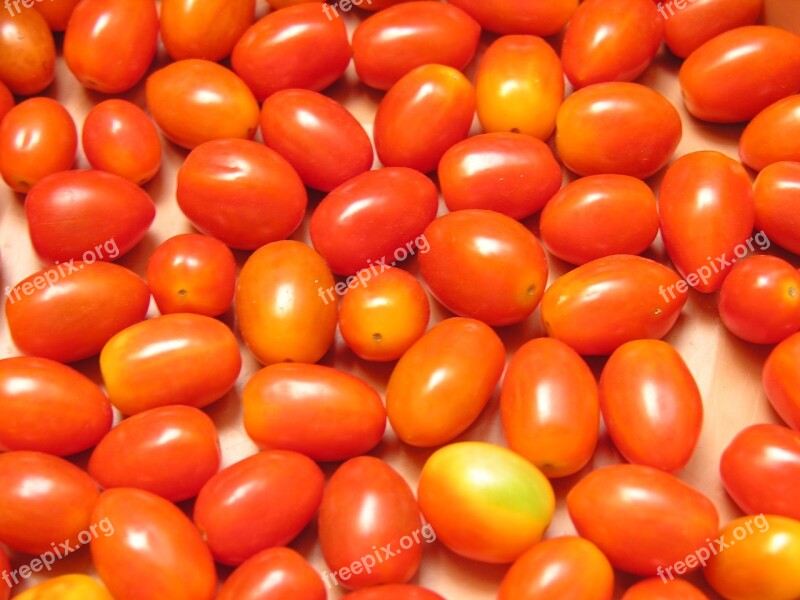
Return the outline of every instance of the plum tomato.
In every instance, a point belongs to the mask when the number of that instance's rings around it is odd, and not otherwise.
[[[768,399],[776,413],[794,430],[800,431],[800,371],[796,368],[800,361],[800,332],[791,335],[775,346],[766,359],[762,373],[763,386]]]
[[[365,588],[346,595],[344,600],[445,600],[442,596],[428,589],[419,586],[408,584],[388,584]]]
[[[783,161],[800,161],[800,93],[778,101],[761,111],[747,124],[739,140],[739,155],[743,163],[756,171],[760,171],[772,163]]]
[[[45,19],[53,32],[61,32],[65,31],[72,13],[80,0],[57,0],[59,1],[41,2],[35,2],[34,7]]]
[[[664,39],[671,52],[681,58],[685,58],[707,41],[729,30],[749,25],[753,25],[757,22],[762,10],[763,0],[705,0],[700,2],[681,3],[675,2],[659,2],[656,6],[664,21]]]
[[[578,0],[552,0],[545,2],[527,2],[521,3],[517,0],[451,0],[451,4],[460,8],[476,19],[483,28],[491,32],[503,35],[510,34],[530,34],[540,36],[549,36],[558,33],[571,18],[578,6]]]
[[[762,232],[766,239],[796,254],[800,254],[800,187],[800,162],[781,161],[767,166],[757,175],[754,185],[755,213],[755,228]]]
[[[15,94],[25,96],[40,94],[54,81],[56,52],[53,35],[44,17],[37,10],[23,9],[18,15],[10,10],[0,10],[0,80]]]
[[[177,60],[193,58],[219,61],[229,56],[239,38],[255,21],[256,0],[214,0],[196,3],[192,0],[165,0],[161,3],[160,26],[161,36],[165,49],[172,59]]]
[[[669,579],[657,577],[642,580],[627,589],[620,600],[709,600],[708,596],[688,581],[679,578]]]
[[[107,588],[93,576],[82,574],[69,574],[54,577],[44,581],[16,596],[16,600],[114,600]],[[38,4],[34,6],[42,6]]]
[[[15,105],[15,100],[13,95],[6,85],[0,80],[0,123],[5,116]]]
[[[255,555],[240,565],[226,580],[222,586],[216,600],[327,600],[327,591],[317,571],[296,551],[286,547],[273,547],[265,550]]]

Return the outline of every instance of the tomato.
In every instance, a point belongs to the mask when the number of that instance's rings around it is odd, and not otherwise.
[[[108,94],[118,94],[129,90],[143,78],[156,54],[158,42],[159,20],[155,4],[150,0],[83,0],[73,10],[65,31],[63,54],[68,67],[84,87]]]
[[[794,430],[800,431],[800,374],[797,369],[797,365],[800,360],[800,333],[795,333],[778,344],[768,356],[763,367],[762,376],[763,386],[770,403],[779,416]]]
[[[452,4],[462,9],[478,21],[483,28],[497,34],[530,34],[542,36],[548,36],[558,33],[570,19],[578,6],[578,0],[554,0],[546,2],[528,2],[521,4],[516,0],[495,0],[491,2],[484,0],[451,0]]]
[[[549,478],[564,477],[580,471],[591,459],[597,442],[600,419],[600,413],[597,383],[589,367],[577,353],[560,340],[539,337],[521,346],[510,361],[503,383],[500,400],[500,408],[504,433],[510,448],[531,462]]]
[[[715,546],[719,545],[724,551],[715,552],[704,569],[704,576],[714,589],[724,597],[742,600],[790,599],[800,597],[800,580],[797,576],[797,566],[800,562],[800,521],[779,516],[762,514],[755,516],[745,516],[728,523],[719,533]]]
[[[47,267],[29,276],[7,291],[5,310],[9,331],[15,344],[22,352],[62,362],[72,362],[99,354],[104,345],[113,335],[132,324],[144,320],[151,296],[146,285],[135,273],[117,265],[103,262],[87,263],[70,261],[53,267]]]
[[[128,487],[143,489],[173,502],[179,502],[196,496],[204,484],[218,471],[221,459],[217,430],[212,420],[203,411],[187,406],[166,406],[145,411],[124,420],[106,435],[91,455],[87,469],[90,475],[105,488]]]
[[[239,566],[225,581],[216,600],[294,600],[300,598],[307,600],[326,600],[327,596],[324,586],[318,573],[302,556],[292,549],[283,547],[273,547],[258,553]]]
[[[174,236],[166,240],[153,251],[147,265],[146,277],[151,292],[162,314],[181,312],[188,312],[214,317],[226,313],[232,304],[235,287],[236,263],[232,252],[219,240],[199,234],[188,233]]]
[[[17,596],[17,600],[114,600],[105,586],[95,578],[84,574],[66,574],[44,581]]]
[[[12,570],[12,568],[3,546],[0,546],[0,573],[6,574],[8,572]],[[4,587],[0,587],[0,600],[8,600],[10,596],[11,590],[10,585],[8,589]],[[76,599],[68,599],[71,600],[78,600]]]
[[[255,18],[255,0],[221,0],[199,3],[189,0],[164,0],[161,7],[161,36],[167,53],[175,60],[194,58],[218,61],[229,56],[238,40],[253,22]]]
[[[386,389],[386,409],[393,430],[401,440],[413,446],[424,447],[438,446],[448,442],[466,430],[477,418],[487,404],[501,376],[505,361],[505,351],[502,341],[492,329],[479,321],[462,318],[449,318],[439,323],[415,342],[400,359],[391,374]]]
[[[143,239],[155,217],[155,206],[146,192],[123,177],[102,171],[84,170],[80,171],[62,171],[43,178],[32,187],[26,198],[25,209],[31,241],[38,255],[48,263],[64,263],[72,259],[87,262],[98,260],[113,261],[127,253]]]
[[[438,2],[419,1],[403,3],[387,8],[359,24],[353,35],[353,59],[359,79],[368,86],[382,90],[387,90],[406,74],[418,67],[429,64],[445,65],[460,70],[464,69],[471,61],[477,49],[481,31],[480,25],[466,13],[454,5]]]
[[[201,59],[187,59],[172,63],[149,76],[146,85],[146,97],[148,110],[156,123],[168,139],[181,147],[192,149],[207,141],[228,138],[251,139],[257,130],[259,115],[259,106],[251,91],[237,75],[219,64]]]
[[[84,122],[82,133],[82,142],[84,151],[89,162],[93,168],[117,174],[138,185],[143,185],[153,178],[161,166],[161,141],[154,125],[144,111],[134,104],[125,100],[113,99],[102,102],[91,109]]]
[[[338,301],[325,301],[325,291],[334,287],[333,276],[321,256],[305,244],[295,241],[283,241],[266,245],[251,255],[245,263],[240,273],[234,302],[237,320],[243,341],[259,361],[266,365],[281,362],[301,362],[314,363],[321,359],[333,343],[337,319]]]
[[[664,21],[664,39],[671,52],[681,58],[686,58],[695,50],[711,39],[727,31],[756,23],[762,11],[763,0],[707,0],[685,3],[681,6],[674,2],[657,3],[657,8]]]
[[[658,578],[651,578],[640,581],[627,589],[620,600],[708,600],[707,596],[692,584],[682,579],[672,579],[668,580],[659,576]]]
[[[357,0],[351,4],[353,4],[364,10],[375,12],[384,10],[401,2],[407,2],[410,0]],[[308,0],[269,0],[273,5],[287,3],[298,3],[304,1],[310,1]]]
[[[555,141],[558,155],[566,167],[581,176],[600,174],[622,174],[644,179],[656,173],[670,160],[681,138],[682,130],[681,119],[676,109],[666,98],[655,91],[640,84],[623,82],[593,84],[571,94],[560,107],[557,117]]]
[[[345,588],[356,589],[384,583],[405,583],[415,575],[422,558],[422,544],[435,540],[435,532],[427,525],[423,528],[418,504],[408,483],[388,464],[374,457],[363,456],[346,461],[336,470],[325,488],[319,514],[319,540],[324,558],[331,571],[323,575],[325,582],[329,576],[337,586],[340,581]]]
[[[642,576],[652,576],[666,572],[664,568],[684,559],[707,544],[707,538],[715,537],[718,526],[718,515],[713,503],[705,496],[676,477],[655,468],[639,465],[624,464],[605,467],[591,472],[578,482],[567,495],[568,512],[579,534],[596,544],[615,568]],[[696,561],[689,569],[699,566]]]
[[[492,211],[473,209],[454,212],[438,218],[426,228],[424,235],[430,248],[429,252],[420,255],[420,270],[432,293],[444,306],[458,315],[479,319],[494,327],[522,322],[533,312],[542,297],[548,276],[547,259],[537,239],[525,226],[507,216]]]
[[[287,545],[311,521],[321,502],[323,489],[323,473],[311,459],[294,452],[276,450],[263,452],[249,457],[224,469],[212,477],[200,491],[194,509],[194,519],[217,562],[228,565],[238,565],[261,551],[274,546]]]
[[[445,600],[442,596],[430,590],[415,585],[403,584],[389,584],[377,586],[369,587],[349,594],[344,597],[347,600]]]
[[[796,254],[800,254],[800,225],[797,208],[800,203],[800,162],[783,161],[766,166],[756,178],[754,186],[755,214],[755,226],[766,240],[773,242]]]
[[[24,101],[10,109],[0,123],[0,173],[7,184],[17,192],[25,193],[42,178],[50,174],[70,169],[75,161],[77,145],[77,131],[73,120],[69,113],[61,104],[49,98],[37,97]]]
[[[629,462],[646,465],[670,472],[681,470],[690,460],[700,436],[703,420],[703,405],[699,389],[691,373],[679,353],[669,344],[660,340],[636,340],[624,344],[615,350],[606,363],[600,379],[600,406],[608,433],[618,450]]]
[[[46,20],[37,10],[23,10],[19,13],[2,10],[0,14],[0,80],[15,94],[27,96],[41,93],[52,83],[55,75],[55,46],[54,39]]]
[[[319,93],[308,90],[293,89],[277,92],[265,100],[261,114],[261,130],[265,145],[279,153],[295,168],[305,184],[310,187],[324,191],[329,191],[371,168],[374,160],[372,144],[364,128],[352,114],[339,103]]]
[[[739,140],[739,154],[743,163],[755,170],[760,171],[772,163],[783,161],[800,161],[800,94],[779,100],[758,113],[745,128]]]
[[[67,27],[68,22],[75,7],[81,0],[52,0],[49,2],[40,1],[42,2],[35,2],[34,7],[45,19],[52,31],[64,31]]]
[[[566,536],[542,541],[523,554],[511,567],[501,582],[497,600],[560,600],[567,598],[578,600],[611,600],[614,589],[614,574],[610,563],[595,545],[583,538]]]
[[[616,254],[640,254],[649,248],[658,233],[659,227],[656,199],[649,186],[640,180],[626,175],[595,175],[575,180],[556,193],[545,206],[540,218],[540,234],[544,245],[550,253],[567,262],[580,265],[595,259]]]
[[[12,94],[6,85],[0,80],[0,123],[5,116],[15,105],[15,100]]]
[[[614,255],[589,262],[561,276],[546,291],[542,299],[541,318],[548,336],[562,340],[584,355],[608,355],[625,342],[640,339],[660,339],[670,330],[677,320],[688,297],[688,288],[674,271],[649,259],[628,255]]]
[[[192,151],[178,171],[176,195],[179,207],[196,228],[236,249],[254,250],[270,242],[285,239],[295,231],[302,221],[307,206],[307,193],[300,178],[288,162],[273,150],[253,141],[233,139],[208,141]]]
[[[424,244],[423,231],[435,218],[438,207],[438,193],[435,185],[427,177],[409,168],[389,167],[363,173],[341,185],[325,197],[312,214],[309,227],[311,241],[327,262],[333,272],[343,275],[350,275],[362,269],[371,268],[371,264],[395,266]]]
[[[28,554],[52,553],[54,544],[64,540],[72,549],[77,549],[76,538],[92,523],[91,514],[99,495],[98,487],[85,472],[64,459],[38,452],[16,451],[0,454],[0,505],[3,509],[0,513],[0,538],[10,548]]]
[[[105,490],[96,505],[92,515],[94,524],[104,519],[113,525],[113,535],[97,536],[90,545],[92,558],[98,574],[116,600],[141,600],[145,598],[169,598],[173,600],[210,600],[215,598],[217,583],[216,571],[210,551],[191,521],[173,504],[149,492],[130,488]]]
[[[749,120],[773,103],[800,90],[800,36],[778,27],[750,25],[727,31],[711,39],[695,50],[681,66],[679,77],[685,105],[690,114],[701,120],[719,123],[732,123]]]
[[[241,357],[235,336],[225,324],[206,316],[187,313],[174,313],[137,323],[119,332],[106,343],[100,355],[100,367],[110,400],[122,413],[130,415],[161,406],[184,404],[201,408],[221,398],[233,387],[241,369]]]
[[[329,13],[330,7],[320,2],[309,2],[271,12],[247,29],[235,45],[231,58],[232,68],[245,82],[260,102],[275,92],[286,89],[298,88],[322,91],[342,76],[350,62],[352,53],[345,26],[341,19],[331,17]]]
[[[346,344],[356,355],[365,360],[384,362],[398,360],[412,344],[421,337],[427,328],[430,316],[430,307],[427,294],[417,278],[400,268],[382,267],[376,276],[373,271],[367,270],[356,273],[356,280],[360,285],[352,284],[343,297],[339,313],[339,330]]]

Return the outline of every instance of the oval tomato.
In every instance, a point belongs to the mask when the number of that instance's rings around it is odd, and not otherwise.
[[[94,577],[82,574],[68,574],[54,577],[36,585],[16,597],[17,600],[114,600],[105,586]]]
[[[349,594],[344,597],[347,600],[445,600],[442,596],[428,589],[414,585],[406,584],[388,584],[379,586],[369,587]]]
[[[758,113],[745,128],[739,140],[739,154],[742,162],[756,171],[760,171],[772,163],[783,161],[800,161],[800,94],[779,100]]]
[[[768,247],[767,242],[773,242],[796,254],[800,254],[800,214],[797,209],[800,205],[800,162],[779,162],[767,166],[760,172],[755,181],[754,188],[755,212],[755,227],[765,239],[764,250]]]
[[[327,600],[327,593],[319,574],[302,556],[292,549],[283,547],[273,547],[258,553],[239,566],[225,581],[216,600],[293,600],[302,598],[304,600]]]
[[[166,0],[162,2],[160,19],[161,35],[167,53],[175,60],[194,58],[218,61],[230,55],[236,43],[242,35],[252,24],[255,18],[256,0],[215,0],[199,3],[192,0]]]
[[[707,596],[692,584],[680,578],[666,580],[666,578],[659,577],[646,579],[639,582],[628,588],[622,596],[620,600],[709,600]]]
[[[36,10],[25,9],[17,14],[7,10],[0,11],[0,80],[15,94],[26,96],[41,93],[52,83],[55,75],[55,58],[56,52],[53,36],[44,17]]]
[[[521,4],[516,0],[494,0],[490,2],[483,0],[452,0],[451,3],[474,17],[483,28],[497,34],[530,34],[542,36],[548,36],[558,33],[570,19],[578,6],[578,0],[554,0],[546,2],[528,2]]]
[[[664,21],[664,39],[671,52],[681,58],[686,58],[695,50],[711,39],[729,30],[757,23],[762,10],[763,0],[705,0],[700,2],[684,3],[679,7],[677,2],[659,2],[656,6]]]
[[[36,2],[33,7],[44,17],[52,31],[65,31],[70,17],[75,7],[81,0],[59,0],[48,2]]]
[[[770,403],[779,416],[794,430],[800,431],[800,373],[797,369],[797,365],[800,360],[800,333],[795,333],[776,345],[766,359],[762,373],[763,386]]]

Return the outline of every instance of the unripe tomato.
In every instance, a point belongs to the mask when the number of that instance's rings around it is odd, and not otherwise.
[[[696,0],[680,7],[674,2],[658,2],[656,6],[664,21],[664,39],[671,52],[681,58],[686,58],[695,50],[711,39],[729,30],[749,25],[753,25],[757,22],[762,10],[763,0]]]
[[[687,581],[679,578],[666,579],[666,577],[656,577],[642,580],[627,589],[620,600],[709,600],[707,596],[696,587]]]
[[[164,0],[161,5],[160,23],[162,39],[167,53],[175,60],[194,58],[218,61],[230,55],[237,41],[255,20],[256,0],[214,0],[202,2],[195,2],[191,0]]]
[[[768,356],[764,364],[762,375],[763,386],[770,403],[779,416],[794,430],[800,431],[800,372],[796,367],[800,360],[800,333],[795,333],[790,336],[775,346]]]
[[[800,94],[779,100],[758,113],[745,128],[739,141],[739,154],[743,163],[755,170],[759,171],[773,163],[781,161],[800,161]]]
[[[0,11],[0,80],[15,94],[26,96],[39,94],[52,83],[55,75],[55,46],[54,39],[46,20],[38,11],[26,9],[17,14],[4,10]]]
[[[755,215],[755,228],[761,232],[766,241],[774,243],[796,254],[800,254],[800,187],[800,162],[783,161],[768,165],[757,176],[754,185]]]
[[[43,1],[34,3],[34,8],[44,17],[52,31],[64,31],[67,27],[68,22],[71,15],[80,0],[52,0],[48,2]]]
[[[549,36],[558,33],[570,19],[578,6],[578,0],[553,0],[545,2],[527,2],[521,3],[517,0],[495,0],[491,2],[484,0],[451,0],[451,3],[473,16],[483,28],[494,33],[503,34],[530,34],[540,36]]]
[[[69,574],[59,576],[46,580],[16,596],[16,600],[114,600],[105,586],[95,578],[85,574]]]
[[[285,547],[273,547],[258,553],[240,565],[225,581],[216,600],[291,600],[295,599],[312,600],[327,600],[327,593],[318,572],[296,551]]]

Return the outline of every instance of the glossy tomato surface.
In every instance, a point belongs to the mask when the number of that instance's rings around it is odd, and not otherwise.
[[[200,3],[192,0],[166,0],[161,3],[160,24],[160,33],[167,53],[175,60],[195,58],[219,61],[229,56],[239,38],[252,24],[255,18],[256,0],[214,0]]]
[[[50,2],[38,2],[34,4],[34,8],[44,17],[49,26],[52,31],[65,31],[70,17],[75,7],[81,0],[59,0]]]
[[[669,579],[665,576],[645,579],[628,588],[622,596],[620,600],[709,600],[707,596],[692,584],[685,580],[675,577]]]
[[[521,4],[515,0],[496,0],[489,2],[482,0],[453,0],[451,3],[473,16],[484,29],[499,34],[529,34],[541,36],[548,36],[558,33],[572,16],[578,6],[578,0],[554,0],[550,2],[530,2]]]
[[[327,594],[325,587],[316,570],[296,551],[285,547],[274,547],[263,551],[250,558],[237,568],[225,581],[216,600],[293,600],[301,598],[305,600],[326,600]]]
[[[744,129],[739,141],[739,154],[743,163],[755,170],[759,171],[773,163],[781,161],[800,161],[800,95],[793,95],[775,102],[757,114]]]
[[[55,74],[55,45],[53,36],[44,17],[37,10],[23,10],[18,14],[8,10],[2,10],[0,16],[0,80],[16,95],[34,95],[44,91],[53,81]]]
[[[784,421],[793,429],[800,432],[800,375],[796,366],[800,360],[800,333],[795,333],[784,340],[774,347],[765,361],[762,373],[762,381],[765,392],[773,408]]]
[[[800,254],[800,215],[797,210],[800,205],[800,162],[781,161],[767,166],[757,176],[754,185],[755,215],[755,226],[770,241],[796,254]]]
[[[19,600],[114,600],[105,586],[95,578],[88,575],[78,574],[69,574],[54,577],[28,589],[16,597]]]
[[[696,0],[680,7],[675,3],[657,3],[656,7],[664,20],[664,39],[671,52],[681,58],[685,58],[706,42],[726,31],[756,23],[762,11],[763,0]]]

